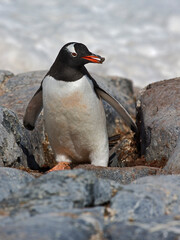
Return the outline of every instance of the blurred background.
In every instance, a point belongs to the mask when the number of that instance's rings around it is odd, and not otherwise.
[[[153,0],[149,1],[145,0],[98,0],[94,1],[86,0],[53,0],[49,1],[39,0],[0,0],[0,69],[9,70],[15,73],[45,69],[49,69],[60,49],[67,42],[75,41],[84,43],[93,52],[104,56],[106,60],[103,65],[88,64],[87,67],[90,71],[103,75],[116,75],[132,79],[136,86],[142,87],[152,82],[175,77],[180,76],[180,0]]]

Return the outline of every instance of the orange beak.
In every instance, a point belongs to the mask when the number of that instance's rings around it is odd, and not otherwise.
[[[102,64],[105,60],[106,59],[97,55],[90,55],[88,56],[82,57],[82,58],[87,60],[91,62],[97,63],[101,63]]]

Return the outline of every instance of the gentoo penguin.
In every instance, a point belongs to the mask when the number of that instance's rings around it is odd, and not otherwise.
[[[64,163],[90,163],[97,166],[108,166],[109,154],[108,138],[106,126],[106,118],[102,102],[102,98],[109,103],[120,115],[124,120],[126,124],[130,126],[133,131],[136,131],[136,125],[130,116],[120,103],[101,88],[88,72],[84,65],[88,63],[103,63],[105,59],[104,58],[89,51],[83,43],[71,42],[63,46],[53,64],[41,83],[40,87],[32,98],[27,107],[23,122],[25,127],[30,130],[34,129],[37,118],[43,107],[44,110],[44,116],[45,126],[50,144],[56,156],[56,161],[60,163],[60,168],[63,168]]]

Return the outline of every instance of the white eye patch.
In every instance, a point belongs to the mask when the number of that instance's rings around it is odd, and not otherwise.
[[[76,52],[74,47],[75,43],[74,43],[72,44],[71,44],[66,47],[67,51],[71,53],[72,55],[72,53],[76,53],[77,56],[77,52]]]

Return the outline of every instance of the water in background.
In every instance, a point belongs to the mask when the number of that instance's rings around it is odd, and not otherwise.
[[[70,0],[66,1],[60,0],[53,0],[49,1],[39,0],[0,0],[0,69],[5,69],[10,70],[15,73],[49,68],[54,60],[60,48],[67,42],[74,41],[85,43],[91,51],[106,57],[106,61],[103,65],[87,64],[88,69],[99,74],[108,75],[117,75],[129,78],[133,80],[135,85],[142,87],[151,82],[174,77],[180,76],[180,0],[153,0],[149,1],[145,0],[98,0],[94,1],[86,0]]]

